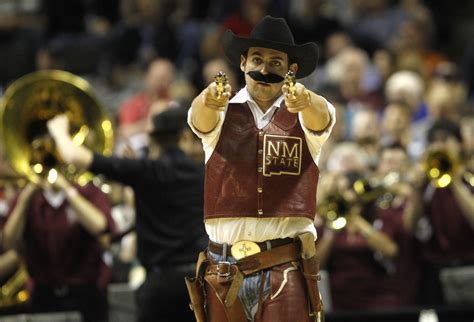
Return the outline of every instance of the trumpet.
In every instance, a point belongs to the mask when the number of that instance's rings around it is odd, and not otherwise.
[[[434,150],[428,152],[425,156],[423,160],[423,167],[427,177],[429,178],[432,185],[437,188],[445,188],[451,183],[454,176],[457,172],[459,165],[459,160],[449,153],[443,150]]]
[[[339,230],[345,227],[347,223],[346,217],[350,211],[351,207],[357,203],[364,205],[377,201],[378,206],[382,208],[388,208],[394,198],[394,194],[392,190],[393,185],[403,180],[402,176],[396,172],[391,172],[381,178],[374,177],[366,178],[357,172],[355,175],[359,179],[354,180],[349,189],[355,193],[355,198],[351,201],[347,200],[339,193],[333,193],[328,195],[321,203],[318,207],[318,212],[322,217],[326,219],[326,224],[330,229]]]
[[[353,183],[353,188],[362,203],[367,204],[374,201],[379,208],[384,209],[389,209],[397,196],[401,193],[399,184],[407,184],[411,185],[410,179],[397,171],[387,172],[383,177],[374,177],[367,179],[360,179]]]
[[[338,194],[329,194],[325,199],[318,207],[318,214],[326,219],[326,226],[334,230],[339,230],[345,227],[347,223],[346,217],[349,212],[351,205],[348,201],[344,199],[342,195]]]
[[[356,193],[360,200],[364,203],[368,203],[373,201],[387,194],[393,194],[393,189],[394,185],[403,181],[408,180],[404,177],[398,172],[393,171],[386,174],[382,177],[376,177],[364,178],[356,180],[353,184],[353,189]]]

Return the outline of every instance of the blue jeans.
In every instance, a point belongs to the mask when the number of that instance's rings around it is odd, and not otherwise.
[[[271,269],[268,269],[245,277],[242,285],[239,291],[238,296],[242,304],[248,320],[253,321],[258,309],[259,297],[261,278],[261,273],[265,274],[265,281],[263,291],[263,301],[267,298],[270,292],[270,273]],[[215,262],[222,261],[227,261],[231,263],[235,263],[237,261],[231,256],[227,256],[227,258],[221,255],[210,252],[208,254]]]

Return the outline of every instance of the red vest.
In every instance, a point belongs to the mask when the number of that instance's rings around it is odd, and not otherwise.
[[[230,104],[228,108],[219,139],[215,149],[206,166],[204,214],[206,219],[222,217],[306,217],[313,220],[315,215],[316,199],[316,191],[319,173],[319,169],[313,160],[306,143],[304,132],[298,118],[298,114],[289,113],[283,103],[273,117],[271,122],[261,130],[256,127],[253,115],[247,104]]]

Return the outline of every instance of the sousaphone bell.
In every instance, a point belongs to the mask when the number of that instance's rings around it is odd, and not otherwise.
[[[59,114],[67,114],[70,124],[70,129],[73,140],[77,145],[83,144],[93,151],[107,155],[111,155],[113,144],[113,134],[112,125],[105,111],[94,94],[90,84],[79,76],[60,70],[45,70],[31,73],[20,78],[11,84],[6,90],[3,98],[0,103],[0,136],[12,167],[18,174],[33,182],[38,182],[40,178],[49,178],[60,172],[67,178],[83,185],[93,178],[91,174],[79,172],[74,166],[64,164],[55,148],[54,140],[50,136],[47,129],[47,121]]]

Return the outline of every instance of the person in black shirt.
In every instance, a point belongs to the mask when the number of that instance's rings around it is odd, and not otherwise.
[[[195,138],[186,129],[186,111],[181,108],[170,108],[154,116],[153,121],[153,130],[150,134],[151,141],[160,147],[161,153],[159,159],[129,159],[114,157],[108,157],[94,153],[83,146],[76,146],[69,135],[69,123],[66,115],[59,115],[48,122],[48,128],[57,145],[58,150],[65,162],[98,174],[104,174],[109,179],[117,181],[132,187],[135,195],[137,246],[138,258],[145,269],[147,274],[145,282],[137,291],[139,322],[158,321],[193,321],[193,314],[188,308],[188,299],[183,276],[189,276],[194,274],[196,254],[208,244],[203,222],[203,191],[204,165],[192,159],[192,144],[188,143]]]

